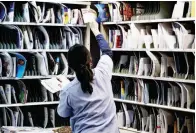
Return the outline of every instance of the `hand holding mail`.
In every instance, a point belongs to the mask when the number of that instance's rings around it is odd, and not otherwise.
[[[94,19],[94,21],[90,23],[90,27],[95,36],[98,36],[96,35],[100,34],[99,27],[98,28],[98,24]]]

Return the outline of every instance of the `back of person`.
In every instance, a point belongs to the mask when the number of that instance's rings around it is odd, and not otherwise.
[[[102,58],[99,63],[95,69],[94,70],[94,75],[92,84],[91,84],[93,88],[93,94],[83,93],[79,81],[76,79],[68,86],[67,91],[68,91],[70,96],[71,106],[73,110],[73,116],[70,121],[71,125],[75,125],[72,127],[73,132],[78,133],[118,133],[117,123],[116,116],[116,110],[115,103],[114,103],[110,76],[109,76],[102,70],[104,66],[102,60]],[[106,58],[111,58],[109,57],[102,57],[108,59]]]

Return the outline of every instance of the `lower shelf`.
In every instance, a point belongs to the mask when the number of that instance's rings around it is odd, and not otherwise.
[[[132,101],[130,100],[126,100],[115,98],[114,97],[114,101],[119,102],[127,103],[132,104],[145,106],[159,108],[171,110],[181,111],[184,112],[195,113],[195,110],[191,109],[182,108],[178,107],[175,107],[163,105],[153,104],[149,103],[147,104],[139,102]]]

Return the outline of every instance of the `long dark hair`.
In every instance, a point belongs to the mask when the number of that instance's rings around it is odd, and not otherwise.
[[[91,57],[90,53],[86,47],[82,45],[76,44],[69,49],[68,54],[68,61],[69,67],[75,71],[77,79],[78,79],[81,85],[82,90],[85,94],[87,92],[91,94],[92,94],[93,90],[93,89],[90,83],[92,82],[93,78],[93,73],[91,69],[90,63],[91,61]]]

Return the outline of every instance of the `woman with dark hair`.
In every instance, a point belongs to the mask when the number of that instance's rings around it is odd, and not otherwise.
[[[76,74],[76,78],[71,82],[61,91],[60,96],[60,101],[57,112],[62,117],[70,117],[70,122],[73,133],[119,133],[118,126],[117,128],[116,109],[115,104],[113,99],[113,95],[111,83],[113,65],[112,56],[112,52],[108,44],[102,35],[99,31],[97,22],[91,22],[90,25],[92,31],[96,37],[99,46],[102,52],[102,55],[95,69],[91,69],[92,62],[90,53],[85,46],[81,45],[75,45],[70,48],[68,54],[68,61],[69,67],[73,69]]]

